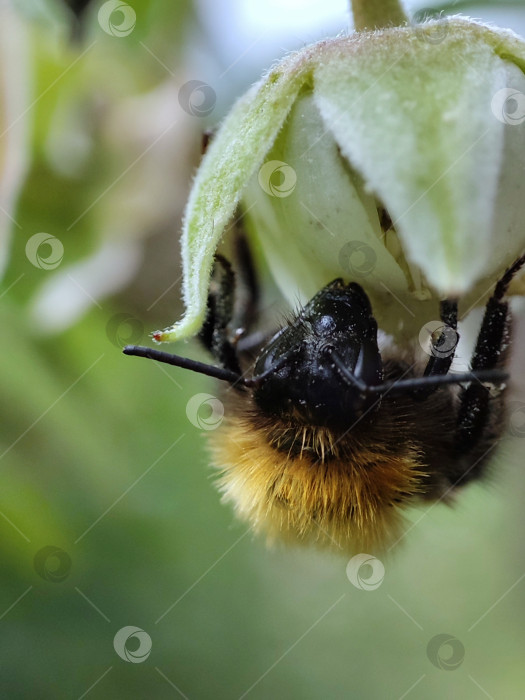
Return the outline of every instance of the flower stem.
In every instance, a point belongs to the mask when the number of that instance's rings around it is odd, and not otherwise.
[[[391,26],[400,26],[408,22],[408,19],[401,4],[400,0],[351,0],[351,6],[354,18],[355,28],[357,31],[379,29]]]

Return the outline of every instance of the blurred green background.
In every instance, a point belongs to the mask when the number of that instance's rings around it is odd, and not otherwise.
[[[269,2],[162,0],[102,3],[19,0],[0,9],[1,156],[0,161],[0,264],[3,268],[0,310],[4,341],[0,375],[2,419],[0,513],[0,539],[2,551],[0,697],[11,698],[496,698],[525,697],[525,542],[523,438],[509,436],[495,458],[490,482],[468,487],[453,509],[442,505],[413,512],[411,533],[383,560],[386,578],[375,591],[358,590],[346,576],[347,559],[306,549],[269,549],[236,521],[215,492],[203,431],[187,420],[186,405],[196,393],[217,391],[211,380],[121,355],[125,342],[148,342],[148,333],[175,320],[181,312],[178,240],[182,210],[200,154],[201,131],[218,122],[231,103],[273,60],[288,50],[344,29],[348,21],[345,0]],[[525,14],[519,3],[456,3],[455,8],[523,30]],[[192,79],[212,85],[217,102],[203,117],[179,100],[181,87]],[[431,663],[426,645],[441,633],[460,640],[456,669],[444,670]],[[143,659],[132,658],[140,639],[130,638],[121,659],[113,647],[116,633],[129,625],[143,630]],[[200,351],[190,344],[173,350],[194,355]],[[452,647],[445,645],[438,651],[445,663]],[[519,328],[515,348],[523,347],[525,333]],[[516,375],[524,367],[515,356]]]

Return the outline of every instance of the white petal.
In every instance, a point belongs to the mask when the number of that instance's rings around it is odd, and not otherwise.
[[[309,90],[298,98],[263,166],[252,178],[243,198],[249,229],[256,237],[278,286],[292,304],[309,300],[319,289],[337,277],[364,283],[369,290],[383,291],[382,280],[388,280],[389,288],[399,294],[406,294],[408,286],[403,272],[386,248],[379,220],[375,198],[365,192],[360,178],[347,167],[331,134],[323,124],[312,94]]]
[[[423,41],[411,27],[379,33],[345,51],[344,41],[327,47],[325,56],[315,71],[314,93],[327,127],[331,130],[344,154],[386,206],[398,231],[407,258],[421,268],[431,286],[441,295],[457,295],[471,289],[480,278],[495,275],[525,248],[525,227],[512,224],[525,217],[525,197],[521,195],[522,183],[515,175],[525,168],[525,127],[508,125],[497,119],[491,107],[493,96],[504,87],[513,87],[525,93],[525,78],[516,66],[498,56],[482,34],[471,30],[471,23],[450,22],[448,36],[438,44]]]

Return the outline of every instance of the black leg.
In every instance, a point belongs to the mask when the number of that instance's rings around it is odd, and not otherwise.
[[[443,326],[434,333],[431,341],[432,347],[432,354],[429,359],[425,368],[423,377],[434,377],[447,374],[453,361],[457,344],[459,339],[459,335],[457,331],[458,313],[458,305],[456,300],[445,300],[440,303],[440,316]],[[413,396],[415,400],[423,400],[427,398],[435,392],[439,385],[429,383],[415,390]]]
[[[221,366],[240,376],[241,372],[234,343],[231,339],[230,326],[234,312],[235,275],[231,265],[226,259],[217,254],[208,297],[208,310],[205,322],[199,334],[199,338]]]
[[[236,225],[236,234],[234,242],[237,277],[239,284],[236,291],[236,298],[231,325],[233,336],[233,343],[245,336],[252,326],[259,305],[259,289],[257,275],[250,248],[240,220]]]
[[[259,295],[257,277],[250,250],[241,225],[237,222],[234,249],[237,272],[235,273],[230,262],[221,255],[216,255],[214,269],[208,297],[208,310],[205,322],[199,334],[200,340],[222,367],[241,375],[238,342],[242,337],[244,341],[250,340],[244,336],[256,317]]]
[[[440,316],[443,326],[438,332],[436,331],[437,337],[432,339],[432,346],[434,354],[430,357],[424,372],[424,376],[430,376],[447,374],[451,366],[454,359],[455,351],[459,338],[457,331],[458,305],[456,300],[446,300],[441,302],[440,307]]]
[[[471,363],[471,371],[491,370],[503,367],[510,338],[511,321],[507,302],[504,298],[513,277],[525,263],[525,254],[508,268],[496,285],[494,292],[488,301]],[[497,399],[503,395],[504,387],[498,390],[494,387],[489,388],[478,382],[473,382],[461,392],[455,441],[456,454],[466,454],[478,445],[490,421],[493,409],[502,410],[501,402]]]

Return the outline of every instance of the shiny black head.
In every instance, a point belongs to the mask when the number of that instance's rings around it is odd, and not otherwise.
[[[378,397],[362,391],[359,386],[378,386],[383,380],[382,362],[377,343],[377,323],[373,317],[370,302],[363,289],[356,283],[346,284],[338,278],[325,287],[301,310],[296,318],[273,337],[258,357],[254,370],[255,381],[254,398],[259,408],[267,414],[312,425],[347,427],[365,411],[378,401]]]
[[[250,389],[260,411],[270,416],[304,425],[346,429],[363,414],[377,408],[382,396],[410,395],[414,400],[423,401],[441,386],[474,382],[500,384],[507,380],[507,374],[498,367],[451,374],[439,363],[429,364],[423,377],[405,376],[408,371],[395,380],[383,381],[383,366],[377,343],[377,327],[367,295],[357,283],[346,284],[338,278],[321,290],[299,313],[296,318],[274,336],[261,352],[255,364],[253,376],[246,376],[241,369],[240,356],[243,352],[238,333],[242,326],[232,325],[234,311],[231,293],[233,274],[229,263],[217,255],[217,261],[222,260],[223,277],[220,296],[211,295],[206,322],[199,336],[220,363],[216,366],[142,346],[125,346],[124,354],[147,358],[210,376],[229,383],[233,389],[244,392]],[[442,312],[455,319],[455,303],[442,303]],[[508,280],[525,261],[525,255],[510,268],[503,280]],[[238,329],[231,338],[231,328]]]

